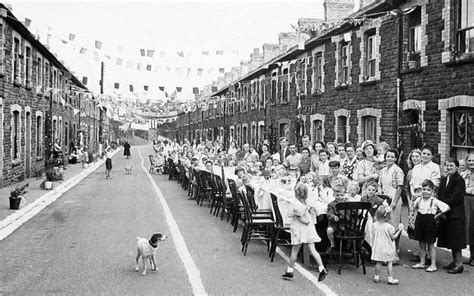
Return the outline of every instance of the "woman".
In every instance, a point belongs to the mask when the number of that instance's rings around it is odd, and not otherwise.
[[[474,154],[469,154],[466,159],[468,170],[465,180],[466,184],[466,192],[464,201],[465,205],[465,211],[466,223],[468,230],[467,234],[467,238],[469,242],[470,248],[470,258],[463,263],[469,265],[474,266]]]
[[[105,163],[106,167],[106,179],[107,179],[111,178],[110,174],[112,167],[112,156],[111,147],[109,146],[105,149],[106,161]]]
[[[262,151],[262,153],[260,157],[260,163],[261,161],[264,165],[265,164],[267,159],[272,158],[272,156],[268,151],[268,145],[265,143],[263,143],[261,147]]]
[[[228,150],[228,153],[226,153],[230,156],[234,156],[234,158],[238,150],[237,149],[237,145],[235,141],[232,141],[230,144],[230,146]]]
[[[325,144],[323,142],[317,141],[319,142],[315,142],[313,146],[313,152],[311,156],[311,168],[314,172],[315,168],[318,168],[320,164],[319,154],[319,151],[324,148],[325,148]]]
[[[405,185],[405,191],[408,201],[408,224],[407,231],[409,238],[414,239],[415,220],[417,212],[414,206],[414,204],[416,197],[414,193],[414,188],[410,185],[411,182],[413,167],[421,163],[421,150],[417,149],[413,149],[408,156],[407,161],[407,166],[409,170],[407,174]],[[415,259],[418,261],[420,259]]]
[[[305,147],[304,146],[301,150],[302,159],[301,160],[297,167],[297,178],[299,178],[302,176],[304,176],[311,171],[311,163],[310,152],[309,148]]]
[[[459,164],[457,160],[450,158],[448,158],[445,162],[446,177],[441,178],[439,190],[439,200],[440,200],[449,205],[450,209],[445,215],[447,219],[442,219],[439,225],[437,247],[443,247],[451,249],[453,261],[442,268],[449,270],[448,273],[452,274],[463,273],[462,258],[462,251],[466,246],[464,197],[465,189],[465,181],[459,174],[457,171]]]
[[[373,142],[367,139],[362,145],[364,159],[358,162],[355,173],[356,179],[359,183],[360,186],[364,186],[365,182],[372,180],[377,181],[379,175],[374,166],[375,162],[376,151]],[[365,193],[364,187],[363,188],[363,193]]]
[[[124,148],[124,155],[127,159],[130,158],[131,154],[130,153],[130,147],[131,147],[129,143],[128,142],[127,140],[123,146]]]
[[[438,164],[432,162],[433,154],[433,150],[430,146],[426,145],[422,148],[421,163],[413,167],[410,183],[411,188],[421,187],[421,183],[427,179],[433,182],[436,187],[439,187],[441,175],[440,172],[440,168]]]
[[[389,148],[384,157],[386,165],[380,172],[379,182],[379,186],[381,194],[387,195],[391,200],[390,206],[392,211],[390,224],[396,228],[398,227],[401,222],[401,213],[402,201],[401,196],[404,180],[404,174],[400,167],[396,163],[399,155],[397,149]],[[395,240],[396,248],[398,252],[399,246],[400,235]]]
[[[340,160],[340,156],[337,153],[337,147],[335,143],[331,142],[329,143],[327,143],[326,148],[329,153],[329,160],[335,160],[339,161]]]

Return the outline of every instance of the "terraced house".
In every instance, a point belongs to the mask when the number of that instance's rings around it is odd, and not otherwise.
[[[59,139],[65,155],[69,154],[69,145],[77,136],[80,130],[78,112],[83,118],[81,125],[87,122],[88,126],[92,126],[91,118],[99,119],[99,111],[94,101],[86,98],[87,88],[58,60],[57,56],[50,52],[4,5],[0,4],[0,142],[0,187],[25,179],[34,175],[35,171],[44,170],[48,149],[52,139]],[[98,137],[90,132],[89,137]],[[84,125],[81,130],[87,130]]]
[[[294,142],[303,134],[311,135],[312,141],[328,141],[360,143],[368,139],[378,142],[384,141],[406,152],[425,143],[434,146],[439,161],[443,161],[448,155],[462,157],[474,150],[474,0],[423,0],[393,1],[372,1],[342,21],[334,24],[323,23],[305,43],[296,45],[255,69],[212,93],[207,100],[207,106],[202,106],[192,112],[180,115],[178,122],[180,137],[217,139],[227,142],[235,140],[240,144],[247,143],[259,144],[263,139],[275,139],[281,136],[287,136]]]

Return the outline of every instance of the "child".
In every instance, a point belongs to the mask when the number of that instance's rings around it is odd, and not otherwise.
[[[369,211],[372,217],[375,217],[376,209],[377,211],[378,207],[384,203],[383,199],[377,196],[378,184],[374,181],[369,181],[365,183],[366,191],[365,195],[362,196],[361,201],[364,202],[370,202],[371,204],[371,208]]]
[[[347,193],[345,196],[346,200],[349,201],[356,202],[360,202],[361,198],[362,197],[358,194],[360,190],[360,188],[357,181],[350,181],[347,186]]]
[[[342,185],[338,185],[333,188],[333,195],[335,199],[331,202],[328,205],[327,211],[327,215],[329,223],[327,230],[327,235],[330,242],[330,246],[327,251],[328,254],[333,250],[335,246],[334,235],[335,229],[339,229],[339,218],[337,214],[336,207],[337,203],[346,202],[345,195],[345,190]]]
[[[424,269],[428,272],[433,272],[437,271],[436,262],[436,250],[434,246],[436,239],[437,231],[436,220],[450,209],[447,204],[433,197],[434,189],[435,187],[432,181],[428,180],[424,180],[422,183],[422,196],[417,199],[414,203],[414,206],[418,213],[415,222],[415,239],[419,241],[420,249],[420,262],[412,267],[414,269]],[[425,264],[426,246],[431,256],[431,263],[427,269]]]
[[[106,159],[106,163],[105,161],[106,167],[106,179],[107,179],[111,178],[110,174],[112,167],[112,155],[111,148],[112,147],[108,146],[105,151]]]
[[[390,224],[391,216],[391,207],[382,205],[377,210],[375,214],[375,222],[372,228],[372,252],[371,259],[376,261],[374,280],[375,283],[380,282],[380,273],[383,263],[387,262],[388,280],[388,285],[397,285],[400,281],[393,278],[393,262],[398,260],[398,256],[396,250],[395,241],[400,235],[403,229],[403,224],[400,224],[397,230]]]
[[[319,270],[319,274],[318,281],[323,281],[328,273],[324,267],[319,253],[316,251],[314,243],[321,241],[321,240],[317,233],[311,217],[310,212],[314,212],[314,208],[307,205],[306,201],[308,196],[308,187],[303,184],[297,184],[295,187],[295,193],[296,201],[291,204],[291,209],[287,215],[292,218],[290,226],[291,234],[291,240],[292,248],[289,265],[286,272],[282,275],[284,279],[293,279],[293,268],[298,254],[302,244],[307,244],[311,254],[317,262]]]
[[[348,184],[349,180],[348,178],[340,173],[340,162],[336,160],[330,160],[329,163],[330,173],[328,177],[329,181],[331,187],[335,187],[337,185],[343,185],[346,189]]]

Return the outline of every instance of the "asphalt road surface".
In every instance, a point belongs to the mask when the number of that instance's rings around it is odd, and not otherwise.
[[[414,250],[417,244],[403,237],[402,242],[401,264],[394,268],[395,276],[401,280],[399,286],[386,285],[386,270],[382,271],[382,283],[372,283],[373,266],[369,264],[366,275],[349,263],[344,264],[342,275],[337,275],[337,263],[332,259],[328,265],[329,275],[323,283],[317,283],[317,267],[311,267],[295,273],[295,278],[291,281],[282,280],[281,275],[286,267],[289,248],[282,248],[282,256],[276,255],[274,262],[270,262],[265,245],[259,242],[251,242],[246,257],[240,251],[240,238],[242,227],[234,234],[231,225],[209,214],[208,206],[198,207],[195,202],[187,199],[187,195],[176,181],[168,181],[168,175],[148,175],[148,155],[152,151],[150,146],[132,147],[132,159],[126,160],[119,152],[113,159],[112,179],[105,180],[104,167],[98,169],[0,243],[0,295],[60,294],[149,295],[231,294],[278,295],[338,294],[343,295],[379,294],[436,295],[472,295],[474,282],[473,267],[465,267],[464,274],[450,275],[440,268],[449,260],[448,252],[439,251],[438,272],[432,273],[411,269],[407,249]],[[158,245],[157,258],[158,271],[142,276],[135,271],[136,236],[149,238],[155,231],[165,234],[170,238]],[[126,175],[124,169],[130,162],[134,165],[132,175]]]

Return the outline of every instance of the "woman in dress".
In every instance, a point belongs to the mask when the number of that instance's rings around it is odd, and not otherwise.
[[[272,156],[269,152],[268,145],[265,143],[263,143],[261,147],[262,151],[262,153],[260,157],[260,162],[264,164],[265,164],[267,159],[270,158],[271,160]]]
[[[129,143],[128,142],[127,140],[123,146],[124,148],[124,155],[127,159],[130,158],[131,154],[130,151],[130,147],[131,147]]]
[[[440,172],[440,168],[438,164],[432,162],[433,154],[433,150],[431,146],[425,145],[422,149],[421,162],[413,167],[412,172],[410,183],[411,188],[421,187],[421,183],[425,180],[430,180],[434,184],[436,188],[439,187],[441,175]]]
[[[467,164],[468,168],[468,172],[465,178],[466,188],[466,192],[464,200],[465,206],[466,225],[467,231],[467,236],[468,242],[470,246],[470,258],[463,263],[469,265],[474,266],[474,154],[469,154],[466,159]]]
[[[441,178],[439,190],[439,199],[448,205],[451,209],[445,215],[446,219],[441,219],[438,229],[438,236],[437,247],[443,247],[451,249],[453,261],[444,267],[444,269],[448,270],[448,273],[455,274],[463,272],[462,259],[462,249],[466,248],[465,213],[464,204],[465,184],[464,180],[457,171],[459,165],[458,161],[451,158],[448,158],[445,162],[446,177]]]
[[[335,160],[339,161],[340,160],[340,156],[337,153],[337,145],[335,143],[331,142],[326,144],[326,148],[329,153],[329,160]]]
[[[411,181],[413,169],[413,167],[421,163],[421,155],[422,153],[420,149],[413,149],[409,154],[407,160],[407,166],[409,170],[407,173],[407,175],[404,187],[405,187],[405,191],[408,201],[408,217],[407,232],[410,239],[414,239],[415,220],[417,211],[414,207],[414,202],[418,196],[414,194],[414,189],[411,185]],[[419,258],[414,258],[418,261],[419,261]]]
[[[313,146],[313,152],[311,156],[311,170],[314,171],[315,171],[315,169],[319,168],[320,163],[319,152],[321,149],[325,148],[325,144],[323,142],[319,141],[317,142],[315,142]]]
[[[358,181],[360,186],[363,186],[368,181],[372,180],[377,181],[379,176],[378,172],[374,166],[375,162],[376,151],[373,142],[367,139],[362,145],[364,159],[358,162],[355,172],[355,176],[357,181]],[[364,187],[363,187],[362,192],[365,193]]]
[[[379,186],[381,194],[387,195],[392,200],[390,205],[391,209],[391,223],[393,227],[397,228],[401,221],[401,215],[402,201],[401,196],[404,180],[404,174],[400,167],[396,164],[399,155],[397,149],[389,148],[384,157],[386,165],[380,172],[379,182]],[[399,247],[399,241],[400,237],[399,236],[395,239],[395,243],[398,251]]]

